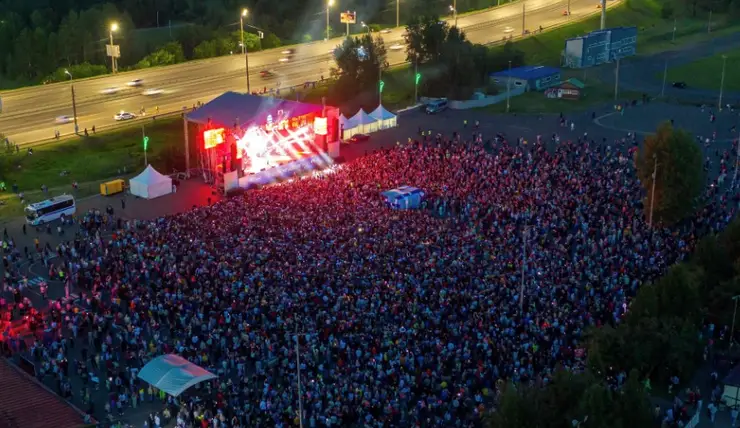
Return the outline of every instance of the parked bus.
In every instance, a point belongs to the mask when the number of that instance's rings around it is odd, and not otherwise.
[[[65,216],[71,216],[75,214],[76,210],[76,206],[74,197],[70,195],[62,195],[43,201],[28,205],[25,209],[27,223],[35,226],[53,221]]]

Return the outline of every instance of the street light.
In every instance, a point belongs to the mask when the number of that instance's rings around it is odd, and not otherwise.
[[[456,0],[454,0],[454,4],[449,6],[450,10],[453,14],[454,22],[454,26],[457,27],[457,15]]]
[[[507,85],[506,106],[506,112],[509,113],[510,109],[510,96],[511,84],[510,86],[511,80],[511,74],[512,60],[508,61],[508,71],[509,73],[507,77]]]
[[[330,16],[329,18],[330,9],[333,5],[334,4],[334,0],[327,0],[326,15],[326,39],[327,41],[330,37]]]
[[[396,0],[396,27],[399,27],[400,25],[400,0]]]
[[[74,129],[76,135],[78,132],[78,124],[77,119],[76,102],[74,84],[71,85],[72,101],[73,111]],[[71,73],[66,69],[65,68],[64,73],[68,76],[69,76],[70,81],[73,81],[73,77]]]
[[[242,54],[245,54],[245,44],[244,37],[243,22],[244,18],[248,15],[248,11],[245,7],[241,12],[240,17],[240,30],[241,40],[242,50]]]
[[[655,186],[657,178],[657,171],[658,165],[657,158],[657,154],[653,154],[654,164],[654,170],[652,174],[651,193],[650,201],[649,222],[649,227],[652,228],[653,220],[654,203],[655,193]]]
[[[247,87],[247,93],[251,93],[250,86],[249,73],[248,50],[244,41],[244,33],[243,29],[244,23],[243,24],[244,18],[248,17],[248,9],[244,8],[240,15],[240,23],[242,46],[242,52],[245,57],[245,64]]]
[[[363,21],[361,21],[361,26],[367,30],[368,35],[370,35],[371,31],[370,27]]]
[[[112,72],[115,73],[117,72],[117,62],[113,46],[114,46],[113,35],[113,33],[118,31],[119,27],[117,22],[113,22],[110,27],[109,35],[110,41],[111,50]]]
[[[722,55],[723,62],[721,76],[720,89],[718,103],[718,110],[721,111],[722,109],[723,85],[724,87],[725,76],[727,57],[727,55]]]

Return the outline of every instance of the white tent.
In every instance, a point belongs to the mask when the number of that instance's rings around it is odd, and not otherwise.
[[[177,397],[190,387],[203,381],[217,378],[217,376],[201,367],[196,365],[177,355],[173,354],[168,354],[156,358],[145,365],[138,374],[138,378],[161,390],[170,395]]]
[[[130,180],[130,190],[131,194],[147,199],[151,199],[172,193],[172,181],[170,177],[163,175],[158,172],[149,164],[144,171]]]
[[[340,114],[339,119],[340,129],[342,134],[340,136],[341,139],[345,139],[350,138],[353,134],[362,132],[358,130],[354,130],[355,126],[351,119],[346,118],[343,114]]]
[[[386,204],[393,209],[418,209],[420,206],[424,195],[424,191],[415,187],[409,186],[403,186],[383,192],[380,193],[385,199]]]
[[[387,110],[380,104],[374,111],[369,114],[370,116],[378,121],[380,129],[385,129],[397,126],[397,116],[393,114]]]
[[[358,131],[353,133],[365,133],[365,134],[374,132],[379,129],[379,122],[374,118],[369,115],[362,109],[360,109],[357,114],[348,120],[355,125],[353,129],[358,129]]]

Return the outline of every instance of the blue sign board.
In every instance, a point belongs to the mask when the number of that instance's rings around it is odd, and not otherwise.
[[[573,68],[586,68],[637,54],[636,53],[637,27],[618,27],[592,32],[584,36],[566,40],[566,45],[564,53],[564,65]]]

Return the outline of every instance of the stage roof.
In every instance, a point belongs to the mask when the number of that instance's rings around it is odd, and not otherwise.
[[[207,125],[209,118],[214,126],[231,127],[237,123],[241,126],[252,123],[261,124],[266,123],[268,115],[275,115],[278,110],[283,110],[290,118],[311,113],[322,113],[322,106],[275,98],[241,93],[233,92],[226,92],[194,111],[186,114],[187,121]]]

